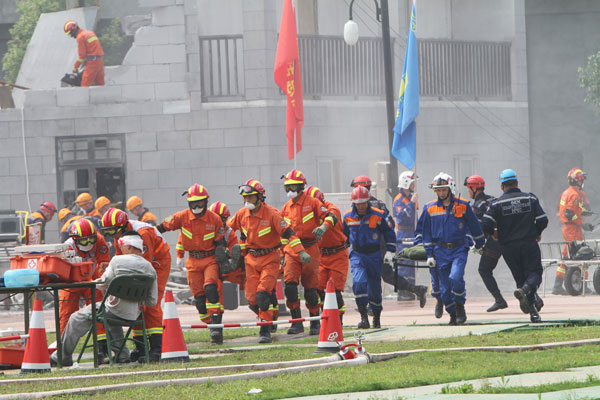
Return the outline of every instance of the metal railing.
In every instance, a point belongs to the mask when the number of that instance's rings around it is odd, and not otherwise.
[[[301,66],[303,95],[308,96],[375,96],[383,98],[385,94],[383,74],[383,53],[382,40],[378,38],[361,38],[355,46],[348,46],[342,37],[332,36],[302,35],[298,39]]]
[[[201,88],[203,101],[208,101],[220,99],[225,100],[241,99],[244,94],[243,35],[222,35],[220,36],[204,36],[199,38],[200,61],[201,71]]]
[[[421,96],[444,97],[461,100],[484,99],[511,100],[511,78],[510,55],[511,50],[509,42],[475,42],[440,40],[419,40],[418,43],[419,55],[420,91]]]

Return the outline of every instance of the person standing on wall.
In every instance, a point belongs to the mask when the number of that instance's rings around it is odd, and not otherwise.
[[[95,85],[98,86],[104,86],[104,66],[103,59],[104,53],[99,40],[95,33],[92,31],[80,29],[76,21],[70,20],[64,24],[64,33],[77,40],[78,48],[78,57],[73,68],[73,72],[77,72],[80,66],[84,63],[84,70],[81,83],[82,87]]]

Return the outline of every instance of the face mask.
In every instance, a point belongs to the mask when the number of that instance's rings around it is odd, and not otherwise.
[[[196,207],[190,210],[196,215],[200,214],[204,211],[204,207]]]
[[[78,249],[83,252],[87,252],[91,250],[92,249],[94,245],[93,244],[89,244],[85,246],[79,245],[78,244]]]
[[[297,197],[298,196],[298,192],[290,191],[288,192],[287,193],[287,197],[291,199],[293,199]]]
[[[255,204],[249,202],[245,202],[244,205],[246,208],[250,210],[254,210],[256,206],[255,205]]]

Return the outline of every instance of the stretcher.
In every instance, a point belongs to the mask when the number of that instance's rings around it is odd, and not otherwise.
[[[407,238],[398,243],[409,247],[407,247],[397,253],[393,258],[393,262],[394,282],[385,282],[394,285],[394,292],[398,291],[398,267],[415,268],[430,269],[426,262],[427,258],[423,250],[422,254],[423,256],[409,257],[407,255],[404,251],[405,250],[416,247],[414,243],[415,238]],[[421,244],[416,246],[422,246]]]
[[[591,294],[591,290],[586,283],[591,282],[596,293],[600,294],[600,239],[591,239],[591,240],[567,242],[548,242],[539,244],[541,252],[544,277],[542,284],[542,290],[545,295],[546,270],[563,265],[566,270],[566,274],[564,282],[565,288],[570,295],[574,296]],[[583,247],[587,247],[591,249],[589,258],[585,259],[577,259],[578,255]]]

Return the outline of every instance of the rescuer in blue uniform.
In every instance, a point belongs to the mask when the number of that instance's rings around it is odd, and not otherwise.
[[[497,240],[490,236],[488,236],[479,261],[478,271],[487,289],[496,301],[485,311],[492,312],[509,307],[500,291],[496,280],[493,275],[493,272],[496,267],[501,256],[501,247]],[[469,195],[474,201],[472,207],[473,211],[480,223],[481,223],[483,216],[494,197],[485,193],[485,180],[479,175],[472,175],[465,179],[464,184],[467,188]]]
[[[399,175],[399,181],[398,185],[399,191],[398,195],[394,198],[392,210],[396,223],[396,236],[398,251],[408,246],[402,245],[402,240],[414,237],[416,216],[418,205],[418,196],[414,189],[417,178],[416,174],[412,171],[405,171]],[[415,268],[407,267],[398,267],[398,275],[402,277],[412,284],[415,285]],[[414,295],[404,290],[398,290],[398,300],[414,300]]]
[[[536,291],[542,281],[543,268],[541,262],[541,255],[539,246],[537,242],[541,239],[541,234],[548,224],[548,219],[536,196],[530,193],[522,192],[518,187],[517,174],[511,169],[504,169],[500,175],[501,187],[504,193],[491,203],[482,221],[483,229],[486,235],[495,235],[495,228],[497,228],[497,237],[501,245],[502,254],[514,278],[517,288],[514,292],[515,297],[519,300],[521,310],[525,313],[529,313],[531,322],[541,322],[541,318],[538,312],[540,306],[536,304]]]
[[[380,318],[382,307],[382,295],[381,284],[382,258],[380,250],[381,237],[384,237],[387,251],[395,254],[396,248],[395,235],[393,229],[386,223],[383,211],[369,205],[370,193],[363,185],[354,188],[351,195],[352,207],[343,217],[343,223],[344,233],[348,239],[348,243],[352,246],[349,256],[353,280],[353,290],[357,306],[362,319],[358,325],[359,330],[370,328],[367,311],[367,304],[370,304],[373,314],[373,328],[381,327]]]
[[[431,186],[438,197],[437,201],[426,204],[423,211],[423,243],[428,257],[427,262],[430,268],[438,268],[441,297],[447,311],[450,315],[450,325],[463,324],[467,319],[464,305],[466,297],[464,274],[469,248],[468,233],[472,236],[476,249],[480,249],[485,242],[481,227],[467,200],[455,197],[451,190],[450,181],[454,179],[446,173],[440,173],[435,177]]]

